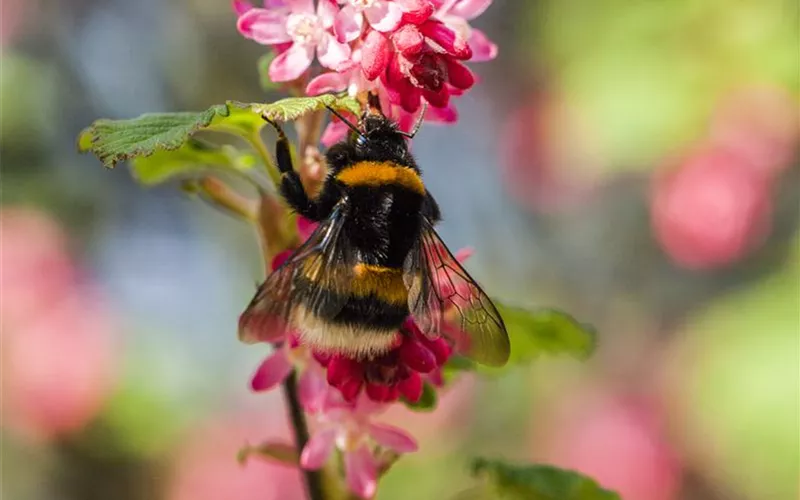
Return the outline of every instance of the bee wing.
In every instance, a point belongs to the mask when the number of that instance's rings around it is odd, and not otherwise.
[[[279,267],[273,271],[259,287],[254,298],[239,319],[239,339],[246,343],[278,341],[287,328],[291,328],[291,316],[296,307],[301,305],[307,309],[323,316],[332,316],[342,309],[348,298],[348,286],[353,276],[354,253],[341,233],[344,219],[344,206],[340,204],[333,211],[329,218],[322,222],[303,244]]]
[[[424,333],[431,337],[445,336],[454,342],[456,349],[477,362],[492,366],[501,366],[507,362],[510,352],[509,338],[502,318],[493,303],[452,254],[443,242],[427,219],[423,219],[423,226],[420,240],[410,254],[406,262],[404,275],[409,293],[409,309],[413,318]]]

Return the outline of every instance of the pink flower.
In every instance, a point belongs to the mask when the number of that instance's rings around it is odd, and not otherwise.
[[[1,389],[4,397],[2,408],[2,425],[31,439],[48,439],[78,431],[101,411],[116,383],[117,347],[114,340],[116,326],[104,303],[92,290],[79,286],[76,269],[67,251],[66,235],[54,222],[42,213],[24,209],[4,208],[0,214],[3,236],[0,240],[0,288],[4,297],[0,304],[0,330],[2,337]]]
[[[472,51],[471,62],[480,62],[492,60],[496,57],[498,50],[496,45],[481,31],[471,27],[468,22],[483,13],[491,4],[493,0],[432,0],[437,8],[434,17],[440,20],[461,37],[467,41]]]
[[[170,500],[279,500],[303,498],[302,479],[297,468],[260,460],[249,460],[243,465],[236,461],[237,452],[247,443],[255,443],[264,438],[277,441],[285,439],[290,433],[287,421],[282,411],[272,411],[266,413],[239,415],[225,415],[217,421],[205,423],[192,429],[184,445],[178,448],[163,498]]]
[[[743,88],[725,97],[722,104],[715,110],[711,125],[710,136],[711,142],[721,148],[727,149],[750,164],[753,169],[771,177],[776,177],[791,165],[800,139],[800,117],[795,99],[783,88],[763,85]]]
[[[282,7],[248,9],[240,5],[235,8],[241,13],[237,25],[241,34],[261,44],[288,48],[280,53],[270,65],[269,76],[275,82],[291,81],[299,77],[309,68],[316,52],[319,61],[324,67],[336,70],[350,58],[351,52],[350,46],[337,40],[331,32],[338,9],[334,0],[320,0],[315,13],[313,0],[284,0]]]
[[[711,147],[697,151],[675,170],[658,176],[654,185],[651,214],[654,235],[664,250],[677,264],[690,269],[705,269],[721,267],[737,261],[755,249],[768,234],[772,211],[769,180],[764,171],[755,169],[747,159],[724,149]]]
[[[339,41],[351,42],[360,36],[365,19],[373,29],[382,32],[389,32],[394,30],[401,21],[403,13],[400,5],[390,0],[339,0],[339,4],[345,5],[336,17],[335,30]]]
[[[400,329],[400,342],[397,347],[380,357],[367,359],[354,359],[337,354],[327,357],[318,357],[327,370],[327,382],[338,389],[346,401],[355,401],[363,389],[369,399],[378,402],[390,402],[398,400],[402,396],[412,402],[418,401],[423,391],[423,376],[432,373],[443,366],[453,351],[444,339],[431,340],[425,337],[410,317]]]
[[[418,446],[415,440],[401,429],[384,424],[377,424],[370,421],[372,414],[383,408],[362,397],[352,404],[332,405],[317,415],[318,427],[302,451],[300,461],[302,467],[309,470],[320,469],[327,461],[335,448],[343,453],[346,483],[352,492],[363,498],[372,498],[376,493],[379,463],[372,451],[374,444],[401,454],[417,451]]]
[[[409,24],[402,27],[392,34],[391,40],[394,47],[392,55],[385,68],[380,68],[381,80],[388,92],[392,102],[401,106],[406,112],[413,113],[420,107],[422,97],[435,108],[447,108],[452,90],[467,90],[474,84],[475,79],[471,71],[459,61],[471,59],[472,52],[466,40],[442,22],[431,19],[418,26]]]
[[[252,377],[250,384],[252,390],[256,392],[269,391],[284,381],[293,369],[297,368],[300,374],[298,384],[298,396],[301,404],[307,412],[316,412],[324,405],[327,398],[326,390],[327,386],[324,369],[305,347],[300,345],[295,335],[290,335],[288,341],[274,349],[272,353],[263,360]]]
[[[608,393],[605,388],[595,393],[584,391],[577,397],[573,393],[567,401],[551,403],[550,425],[543,429],[544,434],[534,435],[531,444],[533,459],[575,470],[593,477],[604,487],[615,490],[626,500],[676,500],[681,497],[681,465],[664,432],[662,419],[653,403],[623,394]]]

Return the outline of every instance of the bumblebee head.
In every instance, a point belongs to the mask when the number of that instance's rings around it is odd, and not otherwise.
[[[413,138],[421,126],[427,107],[425,102],[412,130],[408,132],[399,129],[396,123],[384,115],[381,108],[380,101],[376,94],[369,92],[365,109],[357,125],[350,122],[334,109],[330,107],[327,108],[350,128],[349,142],[361,149],[366,148],[371,145],[383,144],[384,146],[393,145],[400,145],[405,146],[405,139]]]

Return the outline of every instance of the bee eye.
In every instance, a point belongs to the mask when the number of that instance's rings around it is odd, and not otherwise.
[[[360,147],[361,147],[365,146],[367,142],[367,138],[363,135],[359,135],[356,139],[356,145]]]

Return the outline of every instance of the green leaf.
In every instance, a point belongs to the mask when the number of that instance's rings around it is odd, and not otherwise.
[[[491,497],[501,500],[620,500],[619,495],[611,491],[604,489],[593,480],[576,472],[545,465],[517,465],[509,464],[499,461],[479,458],[474,460],[472,465],[473,475],[482,477],[486,479],[489,487],[495,494]]]
[[[119,162],[139,157],[146,157],[160,151],[175,151],[182,147],[196,131],[205,130],[230,133],[241,136],[252,142],[261,142],[257,135],[265,124],[263,117],[282,121],[293,120],[305,114],[328,106],[358,114],[360,110],[358,102],[352,98],[328,94],[314,97],[288,98],[269,104],[229,101],[225,104],[213,106],[203,112],[149,113],[132,119],[120,120],[99,119],[78,136],[78,151],[94,153],[106,167],[112,168]]]
[[[259,57],[257,65],[260,86],[263,91],[268,92],[276,89],[279,86],[269,78],[269,67],[276,57],[276,53],[273,50]]]
[[[96,121],[81,133],[78,139],[78,147],[81,152],[93,152],[106,167],[113,168],[118,162],[140,156],[147,156],[159,150],[174,150],[179,148],[192,133],[210,125],[216,116],[224,117],[230,115],[227,105],[216,105],[203,112],[149,113],[133,119],[121,120],[100,119]]]
[[[347,96],[341,97],[331,94],[324,94],[319,96],[309,97],[296,97],[283,99],[270,104],[259,104],[253,106],[253,110],[272,120],[285,121],[294,120],[305,114],[315,111],[323,109],[327,106],[359,115],[361,111],[359,103],[354,98]]]
[[[511,352],[510,363],[528,362],[542,354],[568,354],[580,359],[586,359],[593,353],[596,341],[596,333],[591,326],[580,323],[571,316],[558,310],[548,309],[528,310],[496,303],[497,307],[503,318],[508,331],[511,343]]]
[[[113,168],[117,163],[134,158],[146,157],[158,152],[178,151],[196,131],[205,130],[235,134],[250,140],[257,135],[265,123],[260,113],[255,109],[262,104],[248,104],[229,101],[225,104],[214,106],[203,112],[149,113],[132,119],[118,120],[99,119],[80,133],[78,140],[78,148],[80,152],[90,152],[96,155],[106,167]],[[179,156],[185,158],[187,152],[183,151]],[[165,156],[157,161],[165,160]]]
[[[423,391],[420,399],[416,402],[412,402],[403,397],[402,400],[407,407],[415,411],[426,412],[434,410],[437,402],[437,394],[435,388],[430,384],[426,382],[423,386]]]
[[[253,456],[259,457],[268,461],[280,463],[295,466],[299,465],[299,456],[295,446],[291,444],[266,442],[256,446],[247,445],[238,452],[237,457],[238,462],[243,466]]]
[[[248,153],[243,153],[230,146],[215,146],[191,138],[175,151],[157,151],[149,156],[132,159],[131,172],[133,177],[143,185],[156,185],[175,178],[187,178],[207,173],[231,171],[246,172],[257,164],[256,156]]]
[[[207,130],[234,134],[249,139],[257,135],[266,124],[263,118],[256,108],[263,104],[255,103],[244,103],[237,101],[227,101],[228,114],[223,117],[216,117],[207,128]]]

